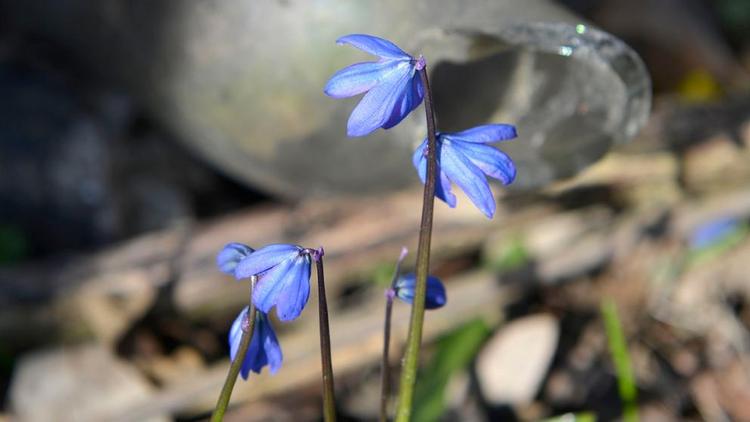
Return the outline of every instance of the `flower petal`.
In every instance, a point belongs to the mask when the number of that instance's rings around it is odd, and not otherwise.
[[[268,366],[271,374],[275,374],[281,366],[283,360],[283,356],[280,345],[270,322],[265,314],[260,313],[260,318],[258,322],[260,329],[261,327],[260,337],[263,341],[263,348]]]
[[[462,153],[460,149],[456,149],[449,141],[444,141],[440,150],[441,164],[443,170],[451,181],[461,188],[467,195],[470,199],[489,219],[493,217],[496,206],[495,201],[485,176],[476,165],[475,165]]]
[[[239,262],[235,269],[235,275],[238,279],[245,278],[262,273],[268,270],[283,261],[291,258],[298,254],[300,249],[298,246],[286,244],[272,244],[257,250],[246,258]]]
[[[742,221],[734,217],[722,217],[703,224],[697,227],[692,233],[689,239],[689,244],[692,249],[703,249],[717,244],[724,240],[742,228]]]
[[[280,346],[272,326],[265,313],[259,312],[256,315],[255,328],[241,367],[240,373],[243,379],[247,380],[250,371],[260,373],[263,367],[268,365],[271,373],[274,374],[280,368],[283,358]],[[242,329],[243,320],[247,317],[248,307],[245,307],[234,321],[229,331],[230,358],[233,362],[236,357],[242,337],[244,333]]]
[[[412,162],[414,166],[417,171],[419,177],[423,184],[426,183],[426,172],[427,162],[426,158],[427,140],[425,139],[416,149],[412,157]]]
[[[440,169],[439,174],[440,177],[439,182],[436,186],[436,191],[435,193],[437,197],[445,202],[450,208],[455,208],[457,202],[456,197],[451,190],[451,182],[445,173]]]
[[[485,174],[500,181],[505,185],[512,183],[516,175],[516,168],[511,158],[503,152],[492,146],[483,144],[479,144],[457,141],[451,141],[452,146],[458,150],[464,155]]]
[[[383,60],[375,62],[356,63],[338,71],[328,81],[324,89],[324,93],[329,96],[335,98],[345,98],[360,94],[369,90],[383,79],[398,66],[399,62],[391,60]]]
[[[435,195],[453,209],[456,205],[456,197],[451,191],[451,182],[438,164],[439,181],[436,185],[435,190]],[[427,156],[426,158],[425,153],[427,146],[427,139],[416,150],[412,158],[413,164],[417,171],[419,177],[424,185],[426,182]]]
[[[311,265],[309,256],[295,258],[293,265],[278,283],[282,284],[281,290],[275,301],[277,315],[281,321],[289,321],[297,318],[301,313],[309,298],[310,286]]]
[[[277,304],[277,300],[285,287],[284,282],[294,264],[295,259],[286,259],[265,273],[261,275],[256,283],[252,295],[252,299],[257,308],[266,314]]]
[[[216,261],[219,268],[222,272],[232,275],[234,275],[234,271],[239,262],[254,252],[254,249],[246,245],[239,243],[229,243],[223,247],[221,251],[217,255]]]
[[[269,363],[263,347],[265,340],[264,336],[265,334],[263,324],[263,313],[256,313],[256,319],[254,331],[241,369],[241,376],[246,380],[250,370],[256,373],[260,373],[263,367]]]
[[[242,320],[246,317],[248,310],[247,305],[240,313],[233,322],[230,328],[228,338],[230,349],[230,359],[234,362],[239,345],[243,331],[242,328]]]
[[[456,140],[473,143],[492,143],[512,139],[517,137],[516,129],[513,125],[505,124],[489,124],[475,127],[459,132],[447,134],[444,134],[445,138],[451,140]]]
[[[412,69],[410,87],[402,92],[400,96],[396,101],[395,105],[388,119],[382,126],[385,129],[390,129],[402,121],[406,115],[407,115],[421,103],[423,98],[423,92],[421,79],[416,75],[416,71]]]
[[[393,124],[397,123],[408,114],[409,109],[406,114],[400,115],[403,110],[404,97],[411,88],[410,78],[413,73],[413,67],[407,62],[399,62],[393,71],[389,72],[384,79],[366,94],[352,112],[347,125],[347,132],[349,136],[364,136],[381,127],[386,123]],[[393,114],[397,108],[399,113]]]
[[[439,308],[445,305],[447,301],[446,291],[441,281],[436,277],[430,275],[427,279],[427,287],[425,301],[425,309],[434,309]],[[416,286],[416,277],[414,273],[410,273],[400,277],[395,286],[397,296],[406,303],[413,304],[413,300]]]
[[[390,41],[375,36],[364,34],[350,34],[340,38],[335,42],[340,45],[347,44],[373,55],[379,56],[384,58],[410,60],[411,56],[406,53]]]

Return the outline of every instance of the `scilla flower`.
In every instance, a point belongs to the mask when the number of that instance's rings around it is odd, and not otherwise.
[[[331,77],[324,89],[325,94],[334,98],[345,98],[367,92],[349,117],[346,133],[351,136],[364,136],[379,128],[388,129],[396,125],[422,102],[424,91],[418,71],[425,67],[425,62],[422,57],[414,58],[389,41],[370,35],[352,34],[337,39],[338,45],[349,44],[363,51],[379,57],[378,61],[358,63],[340,70]]]
[[[309,251],[299,246],[284,244],[272,244],[252,252],[238,260],[234,268],[233,274],[239,279],[248,278],[252,276],[259,276],[253,291],[253,302],[260,311],[267,313],[275,306],[277,314],[280,320],[287,321],[297,318],[306,304],[308,300],[310,290],[311,258]],[[236,256],[243,254],[244,250],[238,250]],[[226,256],[233,256],[228,251]],[[235,244],[229,244],[225,249]],[[229,263],[224,266],[229,267]]]
[[[456,204],[456,197],[451,191],[451,183],[454,183],[462,189],[470,199],[489,219],[493,217],[496,207],[486,176],[492,177],[507,185],[514,180],[516,173],[515,166],[509,156],[494,147],[486,144],[512,139],[517,136],[515,126],[504,124],[489,124],[455,133],[437,133],[437,152],[438,174],[435,195],[453,208]],[[413,154],[413,163],[421,180],[425,184],[427,164],[427,140],[426,138]]]
[[[428,276],[427,281],[427,287],[425,301],[425,309],[435,309],[444,306],[447,301],[445,288],[440,280],[436,277],[432,276]],[[416,277],[414,273],[410,273],[400,277],[394,285],[394,290],[396,297],[409,304],[412,304],[415,292],[416,281]]]
[[[709,221],[701,225],[694,230],[689,240],[689,244],[692,249],[703,249],[721,243],[737,232],[742,229],[742,223],[739,219],[732,217],[725,217]]]
[[[221,251],[218,254],[216,259],[217,265],[221,271],[227,274],[235,275],[235,270],[239,262],[254,252],[254,249],[246,245],[239,243],[229,243],[223,247]]]
[[[251,370],[256,373],[260,373],[262,368],[268,364],[271,373],[275,374],[281,366],[283,358],[280,346],[276,336],[266,314],[260,312],[256,312],[256,319],[254,331],[249,347],[241,367],[240,373],[243,379],[247,380],[248,375]],[[231,326],[228,338],[230,349],[230,358],[233,362],[238,351],[243,332],[247,330],[249,326],[249,322],[247,319],[248,307],[245,307],[240,313]]]

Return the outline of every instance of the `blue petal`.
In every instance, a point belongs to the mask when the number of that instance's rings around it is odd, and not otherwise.
[[[230,359],[234,361],[241,340],[242,332],[243,334],[242,325],[242,321],[246,316],[248,311],[248,307],[245,307],[236,318],[232,324],[229,333],[228,338],[230,349]]]
[[[242,374],[244,379],[247,379],[247,373],[251,370],[256,373],[260,374],[263,367],[271,364],[270,357],[267,350],[266,344],[271,340],[275,345],[280,355],[280,349],[275,335],[265,313],[259,312],[256,315],[256,322],[253,336],[251,340],[245,360],[242,367]],[[272,373],[275,373],[280,363],[280,361],[270,368]]]
[[[340,70],[333,75],[327,83],[324,89],[325,94],[334,98],[345,98],[360,94],[371,89],[399,65],[398,61],[385,60],[385,61],[357,63]]]
[[[427,279],[427,285],[425,301],[425,309],[434,309],[439,308],[445,305],[447,301],[447,297],[445,289],[441,281],[436,277],[430,275]],[[412,304],[414,296],[416,284],[416,277],[414,273],[410,273],[399,278],[395,286],[397,297],[407,303]]]
[[[390,129],[402,121],[406,115],[407,115],[419,105],[423,98],[423,92],[421,79],[416,74],[416,70],[412,68],[411,81],[409,89],[405,89],[397,100],[388,120],[381,126],[385,129]]]
[[[514,126],[506,124],[489,124],[471,128],[463,131],[444,135],[446,139],[452,140],[456,140],[473,143],[489,143],[512,139],[518,136]]]
[[[451,182],[439,166],[438,162],[439,181],[436,185],[435,192],[435,196],[442,200],[452,208],[456,206],[456,197],[451,191]],[[412,158],[413,163],[423,184],[426,183],[427,157],[424,155],[427,147],[427,140],[425,140],[416,150]]]
[[[425,153],[427,148],[427,140],[425,139],[416,149],[412,157],[412,162],[414,166],[417,171],[419,177],[423,184],[426,183],[426,172],[427,162]]]
[[[256,319],[254,331],[244,360],[241,369],[241,376],[246,380],[250,371],[257,373],[261,372],[262,368],[268,364],[268,360],[263,347],[265,340],[264,336],[266,335],[263,318],[264,318],[264,313],[256,313]]]
[[[295,259],[287,259],[277,265],[267,272],[261,275],[255,285],[253,293],[253,301],[258,309],[265,313],[270,312],[271,308],[277,304],[277,299],[284,289],[284,284],[283,282],[294,265]]]
[[[492,146],[458,141],[452,141],[450,145],[461,152],[464,155],[485,174],[496,179],[501,181],[505,185],[512,183],[516,175],[516,169],[514,164],[510,157],[503,152]]]
[[[265,353],[266,361],[269,366],[270,374],[275,374],[281,366],[283,359],[283,355],[279,343],[272,326],[268,320],[265,314],[260,313],[260,318],[258,323],[262,331],[261,337],[263,340],[263,349]]]
[[[280,346],[274,331],[266,314],[259,312],[256,315],[256,322],[252,338],[242,364],[240,372],[242,378],[246,380],[250,371],[260,373],[263,367],[268,365],[271,373],[274,374],[280,368],[283,358]],[[229,334],[230,358],[233,362],[236,357],[243,333],[242,324],[248,313],[248,307],[245,307],[240,313],[231,326]]]
[[[273,244],[264,247],[256,251],[246,258],[239,262],[235,270],[235,275],[238,279],[260,274],[270,269],[283,261],[291,258],[298,254],[300,250],[299,246],[284,244]]]
[[[485,176],[476,165],[475,165],[462,153],[460,149],[456,149],[449,141],[444,141],[440,150],[441,164],[443,170],[451,181],[461,188],[475,205],[489,218],[493,217],[496,206],[491,190]]]
[[[439,170],[439,175],[440,177],[439,182],[436,186],[436,196],[440,199],[444,201],[450,208],[455,208],[457,202],[456,197],[451,191],[451,182],[445,173],[441,170]]]
[[[301,313],[309,298],[310,286],[311,265],[309,256],[295,258],[293,265],[285,275],[277,283],[281,284],[280,292],[275,301],[277,315],[281,321],[289,321],[297,318]]]
[[[414,72],[413,66],[407,62],[399,62],[394,70],[385,75],[384,79],[367,93],[355,108],[350,116],[347,126],[347,132],[349,136],[364,136],[381,127],[387,123],[392,125],[401,121],[412,108],[408,109],[408,106],[417,106],[404,99],[412,88],[410,79]],[[406,113],[402,112],[407,109]]]
[[[372,35],[360,34],[351,34],[341,37],[336,41],[338,45],[348,44],[368,53],[385,58],[395,59],[410,60],[411,56],[406,53],[390,41]]]
[[[229,243],[223,247],[223,248],[217,255],[216,261],[219,268],[222,272],[232,275],[234,275],[234,271],[239,262],[254,252],[254,249],[246,245],[239,243]]]
[[[725,217],[710,221],[697,227],[693,232],[689,241],[691,248],[696,249],[702,249],[716,244],[725,239],[736,231],[741,227],[741,222],[737,218],[731,217]]]

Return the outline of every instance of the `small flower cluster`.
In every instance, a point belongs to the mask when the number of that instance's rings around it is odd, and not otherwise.
[[[270,311],[275,305],[278,318],[282,321],[289,321],[298,317],[308,300],[310,288],[311,263],[315,252],[296,245],[275,244],[256,250],[244,244],[235,242],[225,245],[217,255],[216,261],[219,269],[224,273],[235,276],[238,280],[255,278],[252,300],[257,309],[252,339],[242,364],[240,375],[246,380],[250,371],[260,373],[264,366],[269,366],[270,372],[275,375],[282,363],[283,357],[279,343],[268,317]],[[243,333],[249,330],[250,324],[248,312],[249,308],[245,307],[232,323],[228,337],[231,361],[236,358]],[[392,295],[411,305],[415,293],[416,279],[414,272],[399,277],[390,291]],[[427,282],[426,309],[437,309],[446,304],[446,293],[443,284],[437,277],[429,276]]]
[[[273,244],[257,250],[240,243],[229,243],[217,254],[217,265],[222,272],[232,275],[239,279],[248,279],[255,278],[252,300],[258,311],[256,318],[254,331],[249,348],[242,365],[241,375],[246,380],[250,369],[258,374],[263,366],[269,365],[271,373],[275,373],[281,365],[282,354],[278,341],[268,318],[268,314],[274,306],[279,320],[288,321],[295,319],[300,315],[309,298],[312,256],[314,251],[296,245],[280,244]],[[231,327],[229,335],[230,357],[234,360],[244,331],[251,325],[248,319],[247,306],[237,317]]]
[[[425,58],[411,56],[389,41],[371,35],[353,34],[338,39],[337,44],[348,44],[365,52],[380,57],[378,61],[358,63],[340,70],[331,77],[323,91],[333,98],[344,98],[366,93],[350,115],[347,130],[349,136],[364,136],[380,128],[389,129],[400,122],[421,103],[424,97],[424,88],[418,72],[425,68]],[[435,195],[451,207],[456,206],[456,197],[451,191],[451,182],[460,187],[481,212],[489,218],[493,217],[496,205],[487,181],[488,176],[508,185],[515,179],[516,171],[513,161],[505,153],[487,144],[516,138],[517,134],[513,126],[505,124],[489,124],[454,133],[437,133],[437,139],[439,175]],[[413,157],[413,163],[421,180],[425,184],[427,163],[426,157],[427,143],[426,138],[416,150]]]
[[[312,261],[322,262],[323,250],[307,249],[297,245],[273,244],[256,250],[242,243],[229,243],[217,254],[217,264],[220,270],[239,279],[250,279],[252,286],[251,307],[245,307],[234,321],[229,332],[230,356],[236,367],[244,335],[254,327],[251,339],[242,346],[246,351],[239,372],[245,380],[251,371],[259,373],[265,365],[274,374],[280,367],[284,357],[268,316],[274,307],[279,321],[290,321],[298,318],[309,299]],[[349,136],[364,136],[380,128],[388,129],[397,125],[429,95],[424,58],[411,56],[389,41],[369,35],[353,34],[338,39],[338,44],[347,44],[378,57],[377,61],[354,64],[335,73],[326,84],[324,92],[335,99],[365,94],[348,119],[347,132]],[[494,178],[505,184],[511,183],[516,175],[514,163],[507,155],[488,144],[515,138],[517,134],[513,126],[505,124],[489,124],[454,133],[440,133],[432,126],[431,131],[435,136],[438,171],[435,196],[454,208],[457,200],[451,189],[452,183],[460,187],[483,214],[490,218],[494,215],[496,205],[486,177]],[[409,304],[413,303],[417,283],[415,273],[396,278],[388,292],[389,301],[396,297]],[[440,280],[432,276],[427,276],[425,309],[435,309],[446,305],[446,291]],[[428,141],[426,138],[416,149],[411,159],[421,181],[426,184],[427,174]],[[327,326],[327,316],[321,316],[321,326]],[[330,382],[327,394],[333,396],[333,388]],[[329,361],[327,374],[332,377]],[[399,261],[406,255],[404,250]]]

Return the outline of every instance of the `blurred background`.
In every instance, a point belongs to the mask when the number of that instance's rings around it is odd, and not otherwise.
[[[417,2],[196,2],[3,0],[0,9],[0,421],[199,421],[208,418],[228,370],[227,328],[248,299],[248,286],[218,272],[213,257],[224,244],[236,240],[256,247],[280,241],[325,248],[334,362],[341,420],[377,420],[384,291],[402,244],[416,252],[421,190],[409,157],[425,132],[421,108],[396,128],[362,139],[345,139],[345,121],[357,100],[333,101],[321,93],[332,72],[366,56],[333,41],[352,31],[380,35],[429,58],[441,129],[456,130],[493,121],[519,125],[519,139],[501,146],[519,163],[519,178],[512,189],[497,189],[499,213],[489,221],[461,195],[456,210],[436,203],[432,270],[448,287],[448,306],[427,314],[424,355],[417,390],[415,420],[509,421],[524,420],[750,420],[750,151],[750,2],[743,0],[608,0]],[[228,421],[320,420],[320,378],[315,300],[311,300],[299,321],[276,325],[285,362],[276,376],[256,375],[236,385]],[[395,304],[392,371],[397,375],[409,308]]]

